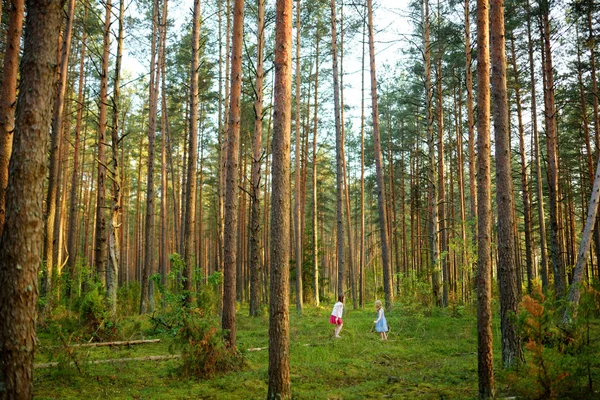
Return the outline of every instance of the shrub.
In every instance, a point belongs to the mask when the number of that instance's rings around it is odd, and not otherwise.
[[[214,376],[222,373],[240,370],[244,364],[243,358],[237,350],[226,346],[224,336],[226,333],[211,325],[204,319],[200,318],[196,312],[192,311],[186,315],[183,326],[179,331],[175,346],[181,348],[182,359],[182,363],[180,367],[180,374],[186,377],[195,377],[201,379],[208,379]]]

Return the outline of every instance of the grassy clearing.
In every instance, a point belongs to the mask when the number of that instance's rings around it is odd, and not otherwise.
[[[382,397],[405,398],[475,398],[477,394],[476,320],[471,311],[460,314],[443,311],[428,317],[400,308],[385,313],[392,328],[388,342],[382,342],[376,333],[370,331],[376,312],[346,308],[341,339],[333,339],[333,327],[328,322],[330,306],[318,308],[306,308],[302,315],[291,313],[291,375],[293,395],[297,398],[353,399]],[[35,394],[38,399],[73,399],[142,398],[146,399],[221,398],[236,399],[265,398],[267,389],[268,353],[266,349],[258,351],[246,351],[251,348],[268,347],[268,317],[249,318],[243,308],[238,314],[238,347],[243,352],[246,365],[242,372],[230,373],[205,381],[182,379],[175,373],[179,360],[160,362],[131,362],[119,364],[89,365],[82,364],[82,374],[74,367],[35,370]],[[90,348],[76,351],[74,357],[80,361],[168,354],[172,338],[150,334],[151,327],[148,322],[137,317],[122,324],[140,328],[130,334],[136,338],[162,338],[161,343],[119,348]],[[70,359],[59,351],[42,350],[37,353],[36,362],[57,361]],[[49,334],[40,334],[42,348],[56,344]],[[218,325],[216,317],[213,322]]]

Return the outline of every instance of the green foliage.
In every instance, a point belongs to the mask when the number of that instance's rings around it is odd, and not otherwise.
[[[185,377],[193,377],[201,379],[208,379],[216,375],[227,372],[238,371],[243,367],[244,363],[242,356],[235,348],[230,348],[225,345],[225,331],[221,331],[217,328],[213,326],[205,319],[200,317],[197,311],[191,310],[185,316],[183,326],[179,331],[177,337],[174,347],[181,350],[182,363],[179,370],[180,374]]]
[[[119,288],[117,293],[118,299],[117,306],[118,304],[119,315],[123,316],[132,315],[136,314],[139,309],[139,305],[141,294],[141,288],[140,283],[136,281],[132,281],[120,287]]]
[[[105,292],[100,282],[90,283],[87,291],[83,293],[80,299],[78,308],[80,316],[80,323],[85,326],[86,326],[89,332],[98,332],[105,320],[109,319],[109,315],[106,306]]]
[[[423,309],[429,309],[433,306],[432,289],[430,279],[426,276],[420,276],[415,271],[411,271],[406,274],[399,274],[399,278],[401,283],[401,295],[398,300],[407,308],[413,310],[413,312],[423,311]]]
[[[530,398],[539,399],[562,398],[577,398],[588,397],[593,394],[593,380],[598,378],[597,370],[599,365],[600,348],[597,341],[592,341],[590,331],[597,331],[597,318],[591,318],[598,308],[595,298],[598,292],[587,290],[583,293],[580,310],[580,316],[574,324],[567,326],[560,325],[560,317],[564,308],[545,297],[538,289],[533,295],[524,296],[518,321],[518,325],[525,344],[527,363],[524,368],[508,375],[511,385],[518,394]]]
[[[200,286],[197,295],[197,307],[204,315],[214,315],[218,310],[220,294],[220,288],[223,283],[224,279],[223,273],[219,271],[216,271],[207,277],[208,285]]]

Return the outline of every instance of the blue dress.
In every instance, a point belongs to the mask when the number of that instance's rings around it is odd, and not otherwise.
[[[388,327],[384,312],[382,307],[379,311],[378,318],[375,328],[377,332],[386,332],[388,331]]]

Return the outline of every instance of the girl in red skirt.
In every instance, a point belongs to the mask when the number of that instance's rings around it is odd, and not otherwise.
[[[338,295],[338,302],[335,303],[331,314],[329,322],[332,324],[336,325],[334,332],[336,338],[340,338],[339,334],[342,328],[343,324],[342,317],[344,305],[344,295]]]

